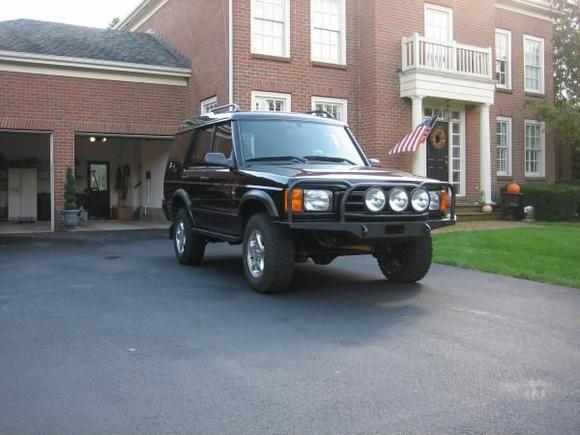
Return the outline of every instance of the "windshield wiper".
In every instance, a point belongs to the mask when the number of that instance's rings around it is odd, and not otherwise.
[[[304,156],[303,159],[310,160],[318,161],[337,162],[344,162],[348,163],[352,165],[357,165],[354,162],[345,158],[339,157],[335,157],[318,155],[314,155],[312,156]]]
[[[304,163],[306,159],[294,156],[268,156],[266,157],[259,157],[247,159],[244,160],[247,162],[259,162],[280,161],[291,161],[300,162]]]

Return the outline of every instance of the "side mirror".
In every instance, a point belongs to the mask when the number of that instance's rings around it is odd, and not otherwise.
[[[369,161],[371,165],[371,167],[380,167],[381,165],[381,163],[379,159],[374,158],[370,158]]]
[[[205,157],[205,161],[208,165],[215,166],[226,167],[230,167],[230,165],[229,161],[225,156],[223,153],[215,152],[217,153],[207,153]]]

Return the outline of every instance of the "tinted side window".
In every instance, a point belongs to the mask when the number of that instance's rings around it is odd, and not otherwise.
[[[212,144],[213,134],[213,127],[212,127],[199,131],[198,135],[197,142],[193,164],[195,166],[206,166],[205,159],[206,154],[210,152]]]
[[[182,165],[186,157],[193,134],[193,129],[176,135],[173,142],[170,153],[170,161],[172,161],[180,166]]]
[[[231,124],[225,124],[216,127],[214,139],[213,150],[211,151],[222,153],[227,157],[225,158],[230,158],[232,154],[233,146],[232,141]]]

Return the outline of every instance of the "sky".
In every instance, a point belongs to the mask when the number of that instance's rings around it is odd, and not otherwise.
[[[93,27],[105,28],[114,17],[125,18],[141,0],[0,0],[0,21],[10,20],[20,18],[26,18],[47,21],[53,21]]]

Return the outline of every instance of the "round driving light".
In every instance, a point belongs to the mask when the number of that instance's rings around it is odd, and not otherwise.
[[[429,194],[430,197],[430,201],[429,210],[435,211],[440,209],[440,198],[439,193],[434,191],[430,191]]]
[[[417,188],[412,194],[411,203],[414,210],[420,212],[424,212],[429,206],[430,199],[429,194],[427,191],[421,188]]]
[[[374,212],[378,212],[382,210],[385,206],[387,201],[386,196],[383,190],[377,187],[371,187],[366,191],[365,196],[365,204],[368,210]]]
[[[391,190],[389,197],[389,204],[392,210],[396,212],[400,212],[404,211],[407,207],[409,203],[409,197],[405,189],[398,187],[396,187]]]

